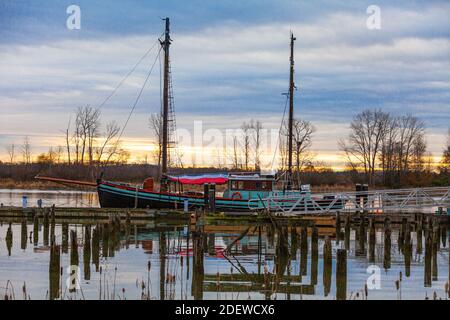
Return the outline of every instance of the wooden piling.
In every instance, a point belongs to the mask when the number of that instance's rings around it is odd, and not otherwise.
[[[159,237],[159,248],[160,270],[160,300],[165,300],[166,296],[165,292],[166,272],[166,259],[167,249],[166,236],[165,232],[160,232]]]
[[[351,215],[347,214],[345,220],[345,234],[344,245],[346,250],[350,250],[350,235],[351,231],[350,224],[350,216]]]
[[[204,236],[203,227],[197,227],[196,232],[193,233],[193,267],[192,286],[191,284],[192,290],[192,294],[195,300],[203,300],[203,291],[204,269],[204,252],[205,248],[203,246],[204,243],[203,238]]]
[[[55,229],[56,225],[55,220],[55,205],[53,204],[51,208],[50,215],[50,243],[54,243],[56,242],[55,235]]]
[[[102,224],[102,244],[101,242],[102,248],[102,256],[105,258],[109,257],[108,252],[109,254],[109,224]]]
[[[305,275],[307,274],[307,270],[308,250],[308,242],[307,227],[303,226],[301,230],[300,245],[300,251],[301,249],[300,256],[300,273],[301,275]]]
[[[70,233],[71,246],[70,257],[70,265],[73,266],[79,266],[79,262],[78,247],[77,233],[75,230],[71,230]]]
[[[416,233],[417,244],[416,247],[416,254],[422,254],[423,248],[423,219],[422,215],[420,215],[417,220]]]
[[[116,230],[114,222],[108,224],[108,257],[114,257],[115,255],[115,244],[116,234]]]
[[[339,243],[341,239],[341,219],[340,214],[338,211],[336,214],[336,244],[340,244]]]
[[[336,299],[339,300],[346,300],[347,294],[347,251],[342,249],[338,249],[337,251],[336,280]]]
[[[11,254],[13,243],[13,235],[11,223],[10,223],[8,227],[5,240],[7,248],[8,254],[8,256],[11,256]]]
[[[60,270],[61,266],[60,261],[60,246],[54,243],[51,245],[50,252],[49,275],[49,299],[52,300],[58,299],[60,296]]]
[[[98,225],[93,229],[92,236],[92,262],[95,266],[95,269],[97,273],[99,271],[100,253],[100,238],[99,225]]]
[[[323,280],[324,292],[324,296],[327,297],[330,292],[331,287],[332,267],[332,244],[330,238],[327,236],[325,239],[323,250]]]
[[[44,208],[44,212],[43,227],[44,228],[43,233],[43,242],[44,246],[48,246],[49,244],[49,213],[48,208]]]
[[[359,236],[358,241],[359,245],[358,246],[357,255],[362,256],[366,256],[366,251],[365,246],[366,248],[367,235],[365,227],[365,220],[363,212],[361,215],[361,218],[359,226],[359,230],[358,234]]]
[[[312,229],[311,242],[311,284],[315,285],[317,284],[318,264],[318,230],[316,226],[315,225]]]
[[[440,238],[440,233],[439,228],[436,224],[432,232],[432,280],[437,282],[438,278],[438,263],[437,258],[438,260],[438,254]]]
[[[215,246],[215,234],[213,233],[209,233],[208,236],[208,253],[210,256],[214,256],[216,255]]]
[[[371,218],[369,224],[369,262],[375,263],[375,253],[376,239],[376,235],[375,222],[373,218]]]
[[[22,250],[26,250],[27,244],[28,235],[27,226],[27,221],[25,217],[23,217],[21,223],[21,248]]]
[[[90,268],[91,256],[91,226],[86,224],[85,229],[84,235],[83,252],[83,259],[84,275],[84,279],[86,280],[90,280],[91,274]]]
[[[36,247],[38,245],[39,239],[39,218],[37,214],[35,214],[33,220],[33,245]]]
[[[62,253],[67,254],[69,249],[69,224],[65,222],[61,224],[61,241]]]
[[[447,225],[443,225],[441,228],[441,235],[442,247],[445,248],[447,247],[447,243],[448,229]]]
[[[411,269],[412,250],[411,233],[411,227],[409,222],[408,222],[405,227],[404,242],[403,250],[405,265],[405,273],[406,277],[410,277]]]
[[[432,272],[432,242],[433,242],[432,238],[432,234],[428,231],[427,234],[425,241],[425,248],[424,269],[424,286],[427,287],[431,287],[432,285],[432,276],[431,278]]]
[[[290,255],[292,260],[296,260],[297,253],[298,249],[298,235],[297,230],[295,226],[294,225],[291,229],[290,236],[291,234],[291,246]],[[260,226],[259,228],[259,233],[260,231]],[[260,237],[259,240],[260,242]]]
[[[384,258],[383,265],[385,269],[386,270],[390,269],[391,265],[391,233],[390,222],[389,218],[385,218],[384,229]]]

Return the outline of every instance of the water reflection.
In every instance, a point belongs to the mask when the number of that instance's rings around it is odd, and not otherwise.
[[[273,299],[351,299],[359,298],[388,299],[423,299],[427,297],[447,298],[449,292],[444,290],[450,273],[448,251],[448,227],[427,219],[402,220],[399,225],[388,219],[381,224],[370,218],[362,216],[354,223],[347,218],[333,227],[319,227],[310,222],[286,223],[255,223],[246,225],[242,223],[188,225],[170,221],[138,221],[111,219],[111,221],[89,221],[79,224],[56,220],[49,209],[42,218],[24,219],[2,222],[0,233],[6,244],[7,251],[0,250],[0,284],[11,280],[19,286],[25,281],[29,296],[33,299]],[[381,289],[369,290],[365,281],[368,277],[367,268],[372,265],[381,267]],[[48,277],[42,277],[42,265],[48,265]]]

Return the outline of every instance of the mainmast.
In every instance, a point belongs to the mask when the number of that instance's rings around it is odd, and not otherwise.
[[[164,61],[163,84],[163,96],[162,125],[162,153],[161,155],[162,159],[161,178],[161,190],[166,192],[167,186],[165,180],[165,176],[167,175],[168,153],[168,142],[169,144],[168,128],[169,99],[169,49],[171,43],[170,34],[170,22],[168,17],[164,19],[166,23],[165,30],[165,34],[164,41],[160,41],[164,51]]]
[[[295,86],[294,81],[294,42],[296,39],[291,31],[290,52],[290,72],[289,95],[289,111],[288,134],[288,164],[287,179],[288,183],[287,186],[288,190],[292,189],[292,167],[293,145],[293,138],[294,104],[294,90]]]

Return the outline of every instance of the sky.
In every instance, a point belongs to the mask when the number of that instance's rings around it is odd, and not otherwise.
[[[25,136],[29,136],[34,156],[52,146],[63,145],[63,131],[79,106],[97,106],[103,101],[163,32],[164,24],[161,18],[170,17],[172,34],[171,63],[177,126],[180,131],[180,149],[185,163],[214,164],[230,160],[212,140],[228,131],[238,129],[244,121],[260,120],[269,133],[279,129],[284,109],[289,76],[289,37],[291,30],[297,38],[295,45],[295,116],[312,122],[315,127],[312,150],[318,159],[336,168],[342,168],[344,163],[337,144],[338,139],[347,137],[351,118],[366,108],[380,108],[395,115],[412,114],[423,120],[427,128],[428,149],[437,159],[442,152],[450,120],[450,1],[409,1],[361,0],[331,1],[276,1],[256,0],[240,1],[152,1],[148,0],[120,1],[62,1],[0,0],[0,160],[6,160],[6,147],[12,143],[20,146]],[[154,136],[147,119],[160,110],[159,64],[158,62],[123,133],[123,146],[131,151],[133,161],[141,161],[152,149]],[[157,46],[142,62],[136,70],[101,109],[103,128],[107,122],[114,120],[123,126],[158,51]],[[70,30],[66,22],[70,15],[66,11],[71,4],[80,7],[80,29]],[[380,9],[380,28],[368,28],[367,21],[373,13],[367,9],[373,4]],[[276,143],[270,138],[270,150],[264,155],[266,166],[270,166]]]

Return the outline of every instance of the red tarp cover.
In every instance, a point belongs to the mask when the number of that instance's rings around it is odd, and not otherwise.
[[[206,174],[202,175],[192,175],[172,176],[168,176],[169,181],[175,181],[181,183],[181,184],[200,185],[207,183],[224,184],[228,183],[228,176],[224,174]]]

